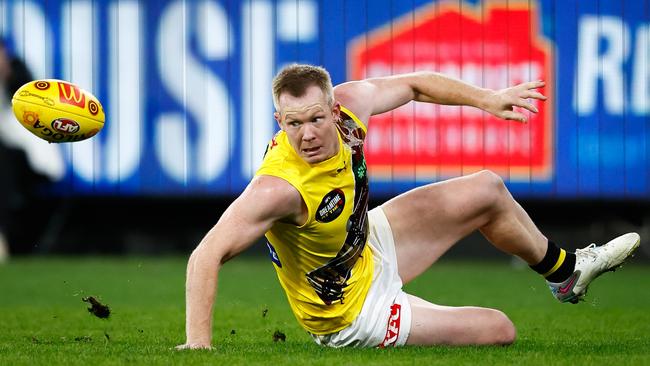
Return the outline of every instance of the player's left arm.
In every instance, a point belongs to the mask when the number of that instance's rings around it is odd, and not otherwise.
[[[367,122],[370,116],[386,112],[399,107],[413,100],[415,101],[448,105],[461,105],[479,108],[503,119],[525,122],[527,117],[522,113],[515,111],[513,107],[521,107],[534,113],[538,110],[529,99],[545,100],[547,98],[536,90],[546,84],[542,81],[525,82],[508,88],[497,90],[481,88],[442,74],[433,72],[416,72],[412,73],[347,82],[336,86],[334,90],[336,100],[350,110],[363,121]]]

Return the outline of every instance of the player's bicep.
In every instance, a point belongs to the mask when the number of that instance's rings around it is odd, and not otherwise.
[[[290,216],[300,208],[300,194],[286,182],[274,177],[263,176],[254,178],[241,195],[227,209],[206,237],[213,237],[204,242],[214,244],[214,249],[224,262],[240,253],[252,245],[268,231],[275,222]]]
[[[367,120],[370,116],[383,113],[394,109],[414,99],[414,93],[413,89],[406,79],[396,76],[391,77],[373,78],[360,81],[352,81],[338,85],[335,89],[335,96],[336,100],[356,114],[361,120]]]

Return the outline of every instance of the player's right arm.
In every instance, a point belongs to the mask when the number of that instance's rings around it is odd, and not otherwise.
[[[544,87],[545,83],[541,81],[527,82],[499,90],[494,90],[478,87],[440,73],[423,71],[348,82],[338,85],[334,89],[335,99],[344,106],[350,110],[362,121],[367,122],[370,116],[390,111],[412,101],[449,105],[459,105],[476,107],[503,119],[526,122],[526,115],[513,108],[520,107],[537,114],[537,107],[528,99],[547,100],[537,89]]]
[[[195,348],[210,348],[212,332],[212,310],[215,298],[219,271],[224,263],[249,247],[269,230],[276,221],[283,221],[300,224],[304,221],[303,201],[298,191],[286,181],[272,176],[256,176],[242,193],[226,210],[216,224],[206,235],[191,255],[187,267],[186,290],[186,343],[177,347],[178,349]]]

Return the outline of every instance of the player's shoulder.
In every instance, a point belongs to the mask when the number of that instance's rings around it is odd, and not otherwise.
[[[351,81],[340,84],[334,87],[334,99],[361,120],[365,125],[369,117],[372,106],[371,102],[374,91],[374,85],[365,80],[361,80],[359,81]]]
[[[366,96],[372,93],[373,85],[366,80],[360,80],[358,81],[349,81],[336,85],[333,90],[335,99],[342,104],[347,105],[352,105],[364,101]]]
[[[267,196],[267,200],[272,200],[272,201],[289,199],[296,196],[300,197],[298,190],[286,179],[275,175],[259,174],[252,178],[247,190],[253,190],[258,195]]]
[[[272,175],[261,174],[254,177],[249,184],[245,191],[245,195],[256,205],[259,205],[260,209],[273,211],[276,215],[281,217],[293,215],[300,212],[302,205],[302,197],[297,188],[286,180],[280,177]]]
[[[257,175],[250,181],[250,186],[261,189],[282,189],[286,186],[292,186],[289,182],[282,178],[274,175],[270,175],[262,173],[262,174]]]

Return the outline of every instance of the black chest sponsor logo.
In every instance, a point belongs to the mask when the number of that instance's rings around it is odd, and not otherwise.
[[[315,217],[317,221],[324,223],[330,222],[336,219],[343,211],[345,204],[345,196],[342,190],[338,189],[334,189],[327,194],[323,199],[320,205],[318,206]]]

